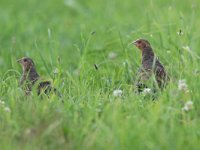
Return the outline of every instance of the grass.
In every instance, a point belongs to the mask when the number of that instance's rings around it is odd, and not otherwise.
[[[199,74],[200,56],[199,28],[200,20],[198,0],[189,1],[157,0],[153,1],[113,0],[94,1],[90,0],[60,0],[54,1],[24,0],[12,1],[0,0],[0,26],[1,30],[0,39],[0,74],[1,78],[0,85],[0,99],[6,103],[0,106],[0,146],[2,150],[13,149],[119,149],[144,149],[155,150],[171,149],[182,150],[191,149],[196,150],[200,149],[200,131],[199,86],[200,78]],[[166,90],[161,93],[155,103],[142,95],[138,95],[133,92],[133,83],[135,75],[140,64],[141,54],[135,47],[127,45],[132,41],[141,37],[148,39],[162,62],[166,67],[171,77],[171,81]],[[45,79],[50,79],[63,96],[64,104],[54,94],[50,98],[44,97],[42,99],[33,92],[32,96],[26,97],[18,84],[21,73],[21,67],[15,61],[23,56],[29,56],[35,61],[38,72]],[[190,93],[178,90],[178,83],[179,79],[185,79]],[[185,101],[193,100],[194,105],[193,109],[187,112],[182,111]],[[116,89],[120,89],[124,92],[122,97],[114,97],[112,93]],[[108,58],[112,53],[117,54],[115,58]],[[10,112],[4,110],[5,107],[10,107]],[[99,68],[96,70],[94,64]]]

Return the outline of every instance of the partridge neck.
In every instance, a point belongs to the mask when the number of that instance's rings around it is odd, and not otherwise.
[[[154,57],[154,53],[151,47],[147,47],[143,49],[142,52],[142,63],[146,63],[144,62],[151,60],[153,61]]]
[[[35,68],[33,67],[32,66],[29,70],[25,70],[23,74],[23,75],[32,79],[35,79],[39,77],[39,76]]]

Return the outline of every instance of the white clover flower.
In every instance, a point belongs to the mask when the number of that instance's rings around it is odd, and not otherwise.
[[[141,92],[145,95],[147,95],[151,93],[151,89],[149,88],[144,88],[143,92]]]
[[[169,54],[172,52],[168,50],[169,51],[165,51]]]
[[[64,4],[67,6],[71,7],[75,7],[76,5],[75,1],[73,0],[64,0]]]
[[[75,76],[79,76],[80,75],[80,71],[81,70],[77,69],[73,71],[73,73]]]
[[[59,69],[57,68],[55,68],[53,72],[54,74],[58,74],[59,73]]]
[[[11,112],[10,108],[9,107],[5,107],[4,110],[6,112]]]
[[[113,96],[117,97],[121,97],[123,93],[123,91],[119,89],[113,91]]]
[[[97,107],[96,112],[102,112],[102,109],[98,108]]]
[[[191,48],[188,46],[183,46],[182,48],[187,51],[191,51]]]
[[[5,104],[5,102],[1,100],[0,101],[0,106],[4,106]]]
[[[188,111],[192,109],[193,109],[193,103],[190,99],[190,101],[188,101],[185,103],[183,108],[181,109],[184,111]]]
[[[108,58],[111,59],[115,59],[117,57],[117,53],[113,52],[111,52],[108,54]]]
[[[100,102],[97,104],[100,106],[104,105]]]
[[[123,65],[125,68],[128,64],[128,61],[126,59],[123,63]]]
[[[186,80],[179,80],[178,83],[178,88],[181,92],[181,90],[185,91],[189,91],[187,89],[188,87],[186,83]]]

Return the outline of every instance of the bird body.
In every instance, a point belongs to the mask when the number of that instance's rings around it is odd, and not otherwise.
[[[23,85],[26,86],[26,89],[25,89],[27,92],[32,90],[32,86],[36,83],[34,82],[37,82],[40,77],[39,76],[35,69],[36,68],[31,67],[33,68],[30,68],[30,70],[25,70],[23,67],[23,72],[22,76],[20,80],[20,85],[23,86]]]
[[[35,65],[32,59],[27,57],[24,57],[18,60],[18,61],[22,66],[23,71],[22,76],[20,80],[20,84],[27,95],[29,95],[32,90],[34,85],[37,84],[37,94],[40,95],[43,91],[46,95],[47,94],[53,89],[54,93],[56,90],[56,89],[52,87],[51,82],[49,81],[40,81],[40,77],[36,70]]]
[[[142,59],[141,66],[138,72],[137,82],[136,85],[138,89],[139,92],[141,92],[143,88],[147,88],[148,86],[145,84],[150,81],[151,83],[150,79],[154,80],[159,88],[162,89],[165,87],[169,79],[169,76],[168,76],[164,67],[155,55],[153,50],[150,44],[147,40],[141,39],[134,41],[134,45],[140,49],[142,53]]]

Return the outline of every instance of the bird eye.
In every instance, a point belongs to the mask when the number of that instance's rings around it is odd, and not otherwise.
[[[24,62],[27,62],[27,59],[24,59]]]
[[[139,45],[141,42],[142,41],[138,41]]]

